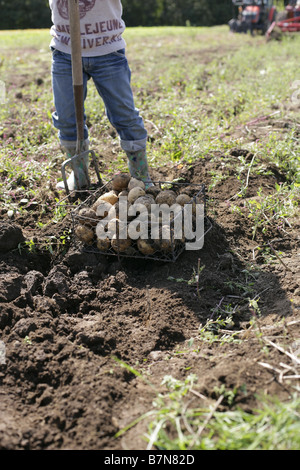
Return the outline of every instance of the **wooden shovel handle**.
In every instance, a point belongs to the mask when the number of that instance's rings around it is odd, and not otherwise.
[[[71,46],[72,68],[73,87],[77,130],[77,139],[78,143],[84,141],[84,108],[83,85],[82,59],[81,44],[80,17],[79,4],[79,0],[68,0]]]

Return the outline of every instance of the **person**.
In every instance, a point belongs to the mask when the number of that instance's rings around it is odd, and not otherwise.
[[[131,176],[143,180],[148,187],[152,185],[149,173],[146,148],[147,144],[147,133],[143,120],[135,106],[131,84],[131,71],[129,67],[125,51],[126,45],[123,35],[126,26],[122,18],[123,8],[120,0],[79,0],[83,76],[84,104],[87,96],[87,82],[92,79],[100,96],[104,102],[107,118],[118,133],[120,144],[126,155],[129,172]],[[50,47],[52,51],[52,65],[51,69],[54,106],[55,110],[52,114],[53,125],[58,131],[59,142],[64,153],[70,158],[76,154],[77,133],[72,80],[71,45],[69,22],[68,0],[49,0],[52,22]],[[76,183],[73,170],[68,179],[67,183],[70,190],[83,188],[87,185],[86,173],[78,163],[79,188]],[[84,143],[82,151],[89,150],[89,130],[86,123],[86,115],[84,109]],[[61,180],[57,185],[57,189],[64,189],[64,184]],[[89,158],[85,156],[85,163],[88,168]]]

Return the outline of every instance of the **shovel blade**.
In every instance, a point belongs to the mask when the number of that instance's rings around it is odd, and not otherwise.
[[[94,151],[89,150],[76,154],[70,158],[63,162],[61,169],[63,181],[67,195],[70,193],[70,189],[68,186],[66,172],[66,167],[70,167],[74,174],[75,181],[77,189],[89,189],[91,183],[88,171],[88,166],[86,162],[90,160],[90,156],[93,162],[99,184],[102,184],[101,176],[100,175],[97,160]],[[87,184],[82,187],[79,176],[79,171],[84,171],[84,178]]]

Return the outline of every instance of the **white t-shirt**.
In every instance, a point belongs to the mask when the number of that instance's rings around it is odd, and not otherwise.
[[[125,29],[125,24],[122,18],[122,7],[121,0],[79,0],[81,33],[82,39],[82,56],[98,56],[108,54],[116,51],[125,47],[125,42],[122,35]],[[69,29],[68,0],[48,0],[52,14],[52,19],[53,25],[50,31],[52,38],[50,46],[63,52],[71,53],[71,49]]]

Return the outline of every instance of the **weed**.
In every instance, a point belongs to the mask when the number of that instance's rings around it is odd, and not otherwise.
[[[220,345],[227,343],[241,343],[241,340],[237,338],[239,332],[229,330],[230,327],[232,327],[232,316],[230,315],[223,319],[219,317],[215,320],[209,319],[204,326],[200,325],[199,330],[199,335],[196,337],[202,341],[210,343],[220,343]],[[227,306],[228,312],[232,310],[231,306]]]
[[[224,384],[220,385],[222,386],[215,386],[213,389],[213,390],[217,397],[218,397],[222,396],[223,398],[222,402],[226,401],[226,402],[230,408],[234,403],[235,399],[238,392],[237,388],[235,388],[232,390],[226,390],[226,388]]]
[[[31,253],[35,253],[37,251],[37,247],[36,242],[32,239],[28,239],[30,240],[25,240],[24,245],[28,250]]]
[[[188,280],[187,280],[183,278],[175,278],[171,276],[170,276],[166,279],[179,283],[186,283],[189,285],[196,285],[197,295],[199,299],[200,297],[200,289],[199,285],[200,277],[202,272],[205,268],[205,265],[201,266],[201,262],[199,257],[197,265],[197,269],[196,271],[194,267],[192,277]]]
[[[289,186],[285,184],[275,184],[275,192],[267,196],[263,194],[262,188],[257,192],[257,196],[254,198],[245,199],[244,203],[244,207],[252,224],[252,237],[254,240],[259,232],[266,236],[275,231],[284,232],[287,227],[292,227],[288,219],[296,216],[300,198],[300,188],[296,184]],[[241,210],[237,206],[233,206],[232,210]]]

